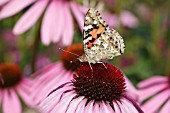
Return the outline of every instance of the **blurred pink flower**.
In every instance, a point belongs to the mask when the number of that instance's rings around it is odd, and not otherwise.
[[[170,113],[170,106],[169,108],[170,102],[170,81],[169,77],[157,76],[153,76],[155,77],[152,77],[139,83],[138,85],[139,89],[139,100],[142,104],[141,106],[143,110],[147,113]],[[150,99],[145,102],[144,101],[149,98]],[[143,102],[145,103],[142,103]]]
[[[117,28],[119,23],[119,22],[124,26],[130,28],[134,28],[138,26],[139,24],[139,22],[136,16],[135,16],[130,12],[125,10],[121,12],[119,16],[118,16],[115,14],[107,12],[103,12],[102,15],[103,19],[107,22],[109,26],[113,28]]]
[[[31,89],[32,88],[30,88],[33,83],[33,80],[29,78],[23,78],[21,74],[20,68],[16,65],[14,64],[7,63],[3,64],[0,64],[0,74],[1,78],[0,85],[0,102],[2,106],[2,109],[3,113],[22,113],[22,106],[21,102],[19,98],[21,97],[24,103],[30,107],[32,107],[33,104],[30,97]]]
[[[65,67],[64,67],[62,62],[56,62],[58,63],[53,63],[45,67],[38,71],[34,74],[32,75],[35,76],[35,81],[36,81],[33,86],[32,89],[35,91],[32,94],[31,98],[32,98],[35,104],[36,104],[43,100],[53,89],[57,87],[63,83],[67,81],[70,81],[72,79],[73,73],[74,72],[65,69]]]
[[[126,94],[125,87],[125,80],[123,75],[119,69],[115,67],[110,64],[106,63],[105,64],[107,67],[107,71],[105,68],[102,64],[92,64],[93,71],[93,75],[91,72],[91,68],[90,68],[88,63],[87,63],[79,67],[72,80],[65,83],[59,86],[52,91],[38,106],[38,107],[42,113],[57,113],[55,112],[64,113],[143,113],[143,112],[135,102],[130,98]]]
[[[38,71],[34,74],[33,73],[33,77],[35,77],[36,83],[34,83],[33,88],[33,90],[36,89],[32,94],[32,97],[36,105],[38,103],[48,95],[52,90],[60,85],[65,82],[70,81],[73,77],[73,73],[74,71],[77,67],[80,62],[76,62],[70,63],[70,61],[72,61],[76,59],[78,57],[74,55],[70,55],[69,53],[65,52],[64,51],[61,55],[62,62],[58,61],[60,62],[52,63],[50,64]],[[83,45],[81,44],[75,44],[66,48],[65,50],[79,55],[81,56],[83,53]]]
[[[84,19],[83,8],[82,6],[73,1],[67,0],[18,0],[4,0],[4,2],[0,2],[0,6],[1,5],[5,3],[7,4],[2,7],[2,9],[0,13],[0,19],[3,19],[12,16],[16,14],[27,7],[30,6],[30,7],[18,21],[15,26],[13,30],[14,33],[18,35],[23,33],[32,27],[41,16],[45,10],[45,14],[42,21],[41,28],[41,39],[43,44],[48,45],[52,42],[54,43],[59,42],[66,46],[66,45],[70,45],[72,42],[73,35],[74,31],[73,24],[73,19],[71,14],[71,10],[73,12],[74,16],[78,23],[81,29],[82,29],[84,23]]]

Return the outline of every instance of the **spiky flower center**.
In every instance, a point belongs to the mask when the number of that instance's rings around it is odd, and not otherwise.
[[[1,88],[5,88],[9,87],[14,86],[22,79],[21,70],[18,65],[10,63],[3,63],[5,64],[0,64],[0,86]]]
[[[72,45],[64,49],[65,50],[62,54],[61,53],[61,58],[66,69],[74,71],[75,70],[80,66],[80,63],[78,59],[77,60],[78,57],[84,54],[83,49],[83,45],[81,44],[75,44],[73,45]],[[79,55],[79,56],[73,55],[75,54]],[[65,51],[69,51],[67,52],[66,52]],[[68,52],[70,52],[69,54]],[[71,54],[72,53],[74,54]]]
[[[90,64],[85,64],[80,67],[74,75],[74,80],[72,81],[75,88],[74,90],[77,92],[78,96],[85,96],[88,100],[87,102],[94,100],[95,102],[100,101],[107,101],[111,103],[114,100],[120,100],[125,91],[125,81],[124,77],[122,73],[119,69],[112,65],[107,63],[102,64],[96,63],[98,64],[91,64],[93,69],[92,71],[89,65]]]

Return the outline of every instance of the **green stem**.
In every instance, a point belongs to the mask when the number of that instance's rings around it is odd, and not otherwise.
[[[32,55],[31,68],[32,73],[36,72],[35,71],[36,66],[35,68],[36,65],[36,62],[39,48],[40,35],[39,32],[40,34],[39,28],[40,30],[40,25],[38,22],[35,29],[35,35],[34,39],[35,37],[32,49]]]

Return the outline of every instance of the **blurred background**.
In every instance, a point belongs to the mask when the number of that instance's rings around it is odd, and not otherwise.
[[[49,2],[45,9],[42,12],[42,13],[35,23],[27,30],[22,33],[16,33],[15,28],[22,16],[30,10],[34,3],[28,5],[21,10],[14,14],[9,16],[3,17],[1,13],[9,13],[4,10],[8,2],[1,3],[0,8],[0,63],[7,62],[12,62],[16,63],[20,65],[23,71],[25,76],[30,76],[34,72],[51,63],[60,60],[60,54],[62,51],[58,50],[59,46],[63,48],[71,44],[78,43],[83,43],[82,29],[78,23],[83,25],[85,14],[88,8],[94,7],[100,11],[103,18],[109,25],[112,28],[116,29],[124,39],[126,48],[124,54],[120,56],[113,58],[110,62],[114,65],[120,68],[124,74],[128,76],[128,77],[133,83],[135,85],[140,81],[155,75],[167,75],[170,70],[170,7],[169,8],[170,0],[142,0],[101,0],[63,0],[63,2],[74,2],[74,4],[77,4],[83,8],[81,14],[82,18],[74,5],[68,3],[67,6],[72,17],[72,23],[74,27],[69,30],[73,31],[72,42],[69,44],[61,44],[62,37],[58,42],[54,43],[44,44],[42,41],[41,28],[43,25],[44,14],[45,16],[48,9]],[[33,17],[37,14],[33,12],[29,20],[25,21],[25,24],[29,23]],[[70,21],[69,18],[65,18],[65,22]],[[62,30],[67,29],[67,23]],[[22,30],[22,26],[20,29],[17,25],[17,28]],[[50,2],[55,0],[47,0]],[[16,4],[16,8],[19,7],[19,3],[18,6]]]

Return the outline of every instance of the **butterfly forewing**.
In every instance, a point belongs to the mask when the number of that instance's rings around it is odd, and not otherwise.
[[[85,19],[83,32],[84,36],[83,40],[84,46],[84,50],[85,54],[81,59],[85,58],[84,59],[84,61],[87,61],[92,63],[96,63],[102,60],[108,59],[112,59],[115,56],[122,55],[120,54],[124,53],[124,48],[125,48],[123,40],[119,33],[114,30],[115,29],[110,29],[106,23],[102,18],[100,14],[97,10],[90,8],[92,9],[89,9],[86,15]]]

